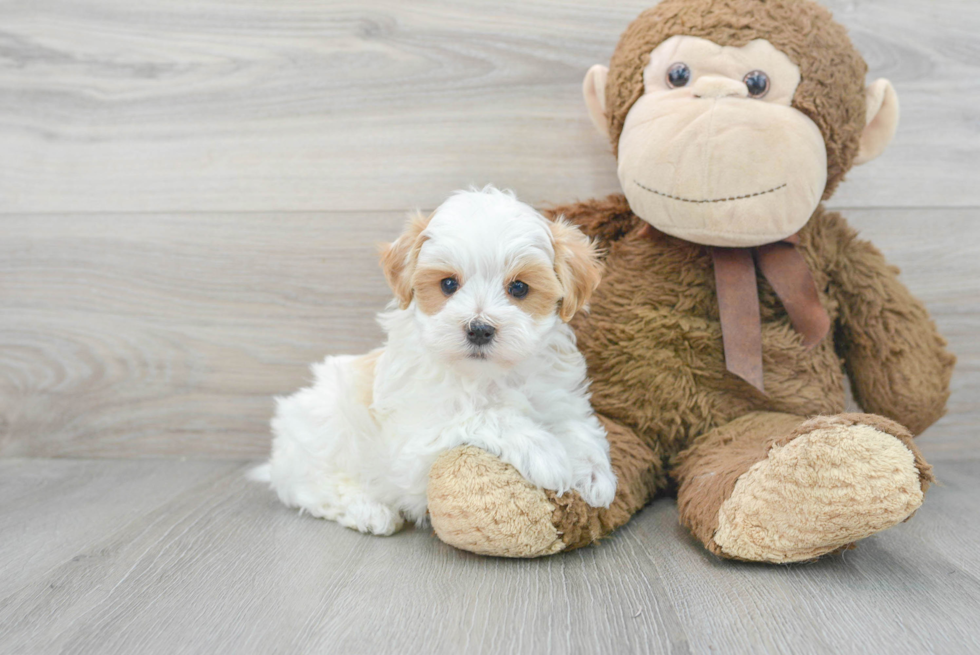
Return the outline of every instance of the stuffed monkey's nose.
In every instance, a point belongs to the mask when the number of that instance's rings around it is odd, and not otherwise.
[[[717,75],[704,75],[697,79],[691,89],[692,94],[696,97],[714,99],[728,97],[748,97],[748,89],[745,83],[731,78]]]

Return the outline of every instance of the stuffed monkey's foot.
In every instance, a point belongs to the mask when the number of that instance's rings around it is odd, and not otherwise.
[[[640,440],[632,430],[599,416],[608,434],[611,464],[618,481],[614,500],[608,509],[589,506],[575,490],[559,496],[530,484],[510,465],[476,447],[464,446],[443,453],[431,468],[428,489],[428,505],[431,523],[438,537],[452,546],[478,554],[511,557],[538,557],[591,544],[626,522],[667,482],[661,457]]]
[[[911,442],[911,435],[899,425],[880,417],[869,415],[842,415],[805,420],[787,434],[771,435],[766,454],[737,477],[730,495],[721,502],[708,548],[724,556],[752,561],[789,562],[808,560],[836,550],[906,520],[922,504],[924,490],[932,479],[930,470]],[[681,494],[692,491],[689,485]]]
[[[526,481],[515,468],[483,450],[472,446],[462,446],[444,453],[431,468],[428,492],[428,504],[432,526],[441,540],[457,548],[479,554],[509,557],[534,557],[556,553],[566,547],[552,521],[554,507],[543,490]]]

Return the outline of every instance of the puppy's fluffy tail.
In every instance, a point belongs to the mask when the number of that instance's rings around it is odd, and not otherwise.
[[[265,483],[267,484],[271,483],[271,465],[268,463],[264,463],[249,470],[246,474],[247,479],[253,482]]]

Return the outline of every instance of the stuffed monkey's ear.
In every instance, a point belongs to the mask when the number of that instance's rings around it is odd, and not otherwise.
[[[555,254],[555,271],[562,288],[562,296],[559,317],[567,323],[578,311],[586,306],[593,292],[598,286],[601,279],[603,268],[596,246],[587,236],[576,227],[560,217],[551,223]]]
[[[389,285],[394,293],[401,309],[407,309],[413,297],[412,278],[419,253],[425,240],[422,235],[432,216],[425,217],[421,213],[417,213],[408,220],[403,233],[393,243],[381,245],[381,265]]]
[[[854,165],[865,164],[880,155],[892,140],[897,129],[899,118],[899,103],[897,95],[891,83],[885,79],[879,79],[869,85],[866,91],[867,109],[866,126],[860,138],[860,147]]]
[[[606,99],[605,90],[608,72],[608,67],[597,64],[589,68],[583,83],[583,94],[590,118],[595,127],[604,137],[609,138],[609,130],[606,112]]]

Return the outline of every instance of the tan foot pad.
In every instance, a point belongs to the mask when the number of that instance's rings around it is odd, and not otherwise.
[[[526,558],[554,554],[565,547],[552,521],[555,508],[541,489],[530,484],[514,468],[479,448],[465,445],[442,454],[430,471],[428,500],[431,523],[438,537],[446,543],[460,549],[483,555]]]
[[[922,504],[923,494],[913,453],[897,438],[867,425],[839,425],[814,430],[781,446],[774,446],[766,459],[756,464],[739,478],[732,494],[719,509],[719,523],[714,540],[726,555],[746,560],[772,562],[790,562],[808,560],[832,551],[905,520]]]

